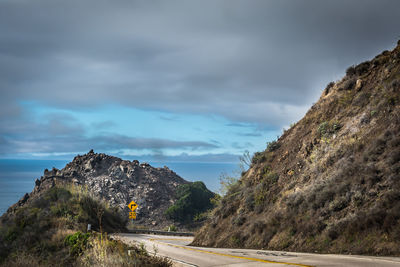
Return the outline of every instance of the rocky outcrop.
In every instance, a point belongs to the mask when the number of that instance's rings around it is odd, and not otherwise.
[[[105,200],[112,206],[118,207],[128,216],[130,210],[126,207],[132,200],[138,203],[136,224],[151,226],[153,228],[162,228],[173,222],[166,219],[164,212],[175,200],[175,191],[178,186],[187,182],[167,167],[161,168],[155,168],[146,163],[140,163],[136,160],[130,161],[111,156],[101,153],[94,153],[92,149],[89,153],[77,156],[61,170],[54,168],[51,170],[45,170],[43,175],[40,179],[36,179],[34,189],[31,194],[26,194],[19,202],[9,208],[9,212],[24,204],[30,199],[40,195],[48,189],[59,183],[71,183],[85,187],[91,193]]]

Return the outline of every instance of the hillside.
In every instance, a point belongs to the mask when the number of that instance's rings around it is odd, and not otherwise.
[[[317,103],[313,105],[304,117],[284,133],[277,141],[269,143],[266,150],[255,154],[249,169],[229,191],[212,213],[206,224],[196,235],[194,244],[202,246],[255,248],[328,253],[349,253],[383,255],[400,255],[400,40],[397,47],[391,51],[386,51],[371,60],[347,69],[346,76],[339,81],[330,83],[323,92]]]
[[[161,229],[175,222],[165,217],[165,212],[176,200],[175,191],[181,185],[189,183],[167,167],[161,168],[155,168],[146,163],[139,164],[136,160],[130,161],[111,156],[101,153],[95,153],[91,150],[88,154],[77,156],[61,170],[53,168],[51,171],[45,169],[44,174],[41,178],[36,180],[34,189],[30,194],[26,194],[19,202],[9,208],[10,212],[30,201],[31,196],[38,195],[57,184],[72,183],[84,187],[91,193],[106,201],[111,207],[117,207],[128,217],[130,209],[126,206],[133,200],[138,204],[137,213],[137,218],[134,223],[138,225]]]
[[[69,184],[56,185],[30,197],[29,201],[22,206],[15,208],[14,212],[9,211],[0,217],[0,266],[171,266],[169,260],[159,257],[150,256],[144,247],[128,246],[118,241],[110,240],[103,231],[110,232],[121,231],[125,229],[126,218],[115,208],[109,207],[109,205],[88,192],[82,187]],[[100,232],[86,232],[87,223],[92,224],[93,228]]]

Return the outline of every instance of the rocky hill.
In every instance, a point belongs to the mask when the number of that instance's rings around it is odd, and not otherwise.
[[[400,255],[400,41],[393,51],[385,51],[373,59],[347,69],[346,76],[339,81],[330,83],[323,92],[318,102],[312,106],[303,119],[286,131],[277,141],[269,143],[266,150],[255,154],[250,168],[228,192],[205,225],[196,235],[194,244],[206,246],[260,248],[266,249],[331,253],[350,253],[384,255]]]
[[[153,228],[163,228],[174,222],[167,219],[164,213],[175,201],[175,192],[178,186],[189,183],[183,179],[167,167],[161,168],[155,168],[146,163],[140,164],[137,160],[129,161],[104,154],[98,154],[91,151],[87,154],[77,156],[61,170],[53,168],[51,171],[45,170],[43,176],[35,181],[35,187],[32,193],[26,195],[17,203],[9,208],[9,213],[45,192],[50,188],[58,184],[67,184],[71,183],[82,186],[94,195],[104,200],[112,207],[119,207],[128,218],[130,210],[126,206],[133,200],[138,204],[137,213],[137,219],[134,223],[137,225],[146,226]]]

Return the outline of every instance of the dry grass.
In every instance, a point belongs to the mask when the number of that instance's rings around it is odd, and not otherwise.
[[[162,257],[152,256],[149,255],[144,247],[128,246],[119,241],[111,240],[105,236],[104,238],[96,237],[91,239],[89,243],[89,247],[78,260],[79,266],[111,266],[115,267],[130,266],[171,266],[171,262],[167,259]]]
[[[23,251],[19,251],[17,252],[7,259],[7,261],[3,262],[2,266],[19,267],[30,267],[43,266],[35,255],[29,254],[27,252]]]

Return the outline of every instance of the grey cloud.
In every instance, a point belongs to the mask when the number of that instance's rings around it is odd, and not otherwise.
[[[184,1],[79,1],[22,0],[18,1],[1,1],[0,6],[0,103],[2,115],[18,116],[17,100],[34,100],[45,104],[68,108],[98,105],[110,102],[138,108],[146,108],[176,112],[211,113],[222,115],[232,120],[281,127],[299,119],[318,96],[328,82],[341,76],[347,66],[368,59],[382,50],[392,48],[399,37],[400,21],[398,17],[400,2],[396,0],[384,0],[380,1],[364,0],[351,1],[339,0],[321,1],[317,0],[283,1]]]
[[[57,136],[80,135],[84,133],[84,126],[79,123],[74,117],[68,114],[60,113],[53,113],[45,115],[43,119],[47,121],[43,124],[39,126],[39,131],[48,132],[50,135]]]
[[[240,144],[236,142],[234,142],[230,145],[234,148],[237,149],[249,149],[249,148],[254,146],[251,143],[247,142],[244,144]]]
[[[259,137],[263,135],[260,133],[239,133],[238,135],[242,136],[251,137]]]
[[[236,122],[234,122],[226,124],[226,126],[235,127],[241,127],[246,128],[250,126],[249,124]]]
[[[190,155],[186,153],[182,153],[182,154],[175,156],[163,156],[162,159],[163,162],[204,162],[217,163],[215,162],[224,163],[238,163],[239,161],[239,156],[241,155],[229,154],[209,154],[211,153],[200,155]],[[155,159],[153,155],[142,156],[138,156],[132,155],[134,156],[127,156],[133,159],[135,159],[139,158],[142,160],[148,160],[150,161]],[[123,157],[127,157],[126,155]]]
[[[174,149],[181,148],[188,148],[193,150],[200,149],[213,148],[217,148],[218,146],[206,142],[196,141],[177,141],[165,139],[153,138],[139,138],[123,136],[121,135],[114,134],[112,135],[95,137],[88,141],[93,144],[97,144],[101,149],[111,150],[109,149],[119,149],[123,148],[128,149],[162,149],[169,148]]]
[[[101,129],[106,129],[114,124],[110,121],[106,121],[97,125],[99,129],[96,136],[90,137],[86,136],[86,128],[82,125],[72,116],[62,113],[54,113],[52,114],[43,116],[39,122],[30,119],[29,115],[25,114],[25,116],[15,121],[8,121],[8,123],[0,128],[0,157],[9,156],[13,156],[26,153],[72,153],[86,151],[92,148],[107,152],[115,150],[150,150],[154,153],[162,153],[164,149],[195,151],[201,151],[221,147],[217,144],[193,140],[194,141],[181,141],[159,138],[149,138],[135,137],[123,135],[111,131],[101,131]]]
[[[79,133],[79,134],[84,132],[84,130],[82,126],[78,125],[73,125],[62,123],[61,121],[57,120],[50,120],[48,124],[48,126],[45,130],[49,131],[49,133],[55,136],[62,136]]]
[[[88,138],[80,135],[58,136],[11,138],[4,138],[0,140],[0,155],[13,155],[23,153],[53,153],[60,152],[69,153],[87,151],[92,148],[103,151],[126,149],[144,150],[146,149],[163,151],[161,149],[176,149],[199,150],[203,150],[217,147],[216,145],[205,142],[197,141],[178,141],[165,139],[151,138],[138,138],[112,134]]]
[[[51,113],[37,119],[40,121],[36,121],[37,118],[33,118],[26,110],[20,110],[19,116],[3,118],[2,122],[4,122],[0,128],[0,134],[12,138],[16,137],[22,139],[25,135],[28,140],[31,137],[40,137],[44,136],[51,137],[59,136],[61,137],[71,135],[75,136],[83,134],[85,130],[83,125],[82,125],[72,116],[62,113]]]
[[[215,145],[220,145],[222,144],[218,141],[213,139],[208,140],[212,143],[217,144]]]

